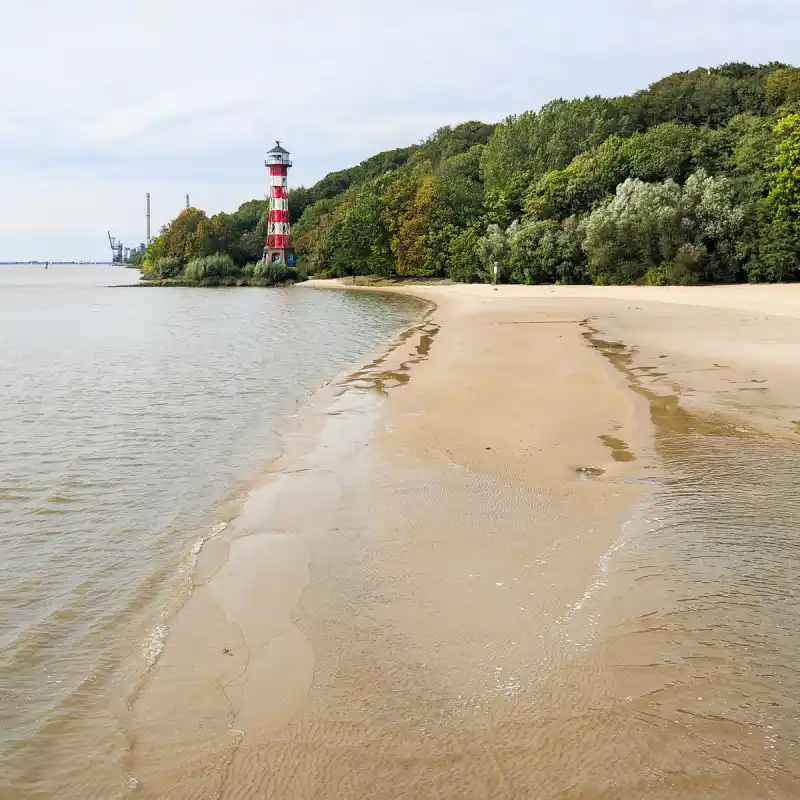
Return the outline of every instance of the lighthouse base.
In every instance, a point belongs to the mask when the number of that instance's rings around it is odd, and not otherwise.
[[[295,260],[294,250],[287,248],[265,248],[264,253],[264,260],[270,263],[282,263],[290,266],[294,266]]]

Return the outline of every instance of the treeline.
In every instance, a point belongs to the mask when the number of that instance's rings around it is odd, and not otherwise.
[[[800,280],[800,69],[777,63],[755,67],[739,63],[675,74],[632,96],[553,101],[538,111],[512,116],[495,126],[474,122],[442,128],[421,144],[377,155],[356,167],[329,175],[312,187],[292,190],[289,200],[298,260],[308,272],[323,276],[372,275],[415,278],[447,277],[459,281],[488,281],[497,262],[501,281],[524,283],[677,283]],[[264,203],[252,200],[233,214],[207,218],[199,211],[187,210],[156,240],[163,251],[147,255],[154,269],[162,258],[191,259],[224,252],[241,268],[259,258],[265,234]]]
[[[287,265],[264,262],[262,258],[267,228],[267,201],[254,200],[244,203],[234,214],[222,213],[209,217],[204,211],[194,208],[185,209],[154,238],[141,257],[141,266],[145,278],[151,281],[211,286],[222,285],[270,285],[290,283],[299,279],[301,275],[298,269]]]

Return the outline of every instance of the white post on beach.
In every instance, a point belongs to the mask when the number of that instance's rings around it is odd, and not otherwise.
[[[498,267],[498,263],[496,260],[493,265],[493,284],[495,287],[497,283]]]

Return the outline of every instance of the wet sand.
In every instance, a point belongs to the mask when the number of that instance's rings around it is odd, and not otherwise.
[[[720,716],[694,731],[663,713],[655,726],[649,697],[672,682],[664,643],[640,636],[651,629],[640,619],[619,639],[615,624],[632,618],[623,593],[600,622],[599,597],[612,580],[614,555],[651,524],[647,502],[665,467],[658,446],[658,431],[710,431],[741,437],[770,435],[796,445],[800,416],[800,287],[738,287],[719,289],[435,286],[396,289],[436,303],[426,320],[377,361],[319,393],[287,440],[285,452],[224,533],[207,544],[198,561],[197,589],[171,625],[164,653],[131,710],[129,771],[139,796],[252,798],[545,797],[796,797],[798,756],[787,744],[767,770],[761,746],[729,732],[727,725],[750,726]],[[659,609],[671,591],[668,577],[649,586],[646,598]],[[669,702],[679,710],[695,699],[676,694]]]

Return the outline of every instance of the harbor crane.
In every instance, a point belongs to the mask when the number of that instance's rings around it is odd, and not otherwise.
[[[108,238],[112,253],[112,264],[123,264],[123,243],[112,236],[109,230],[108,233]]]

